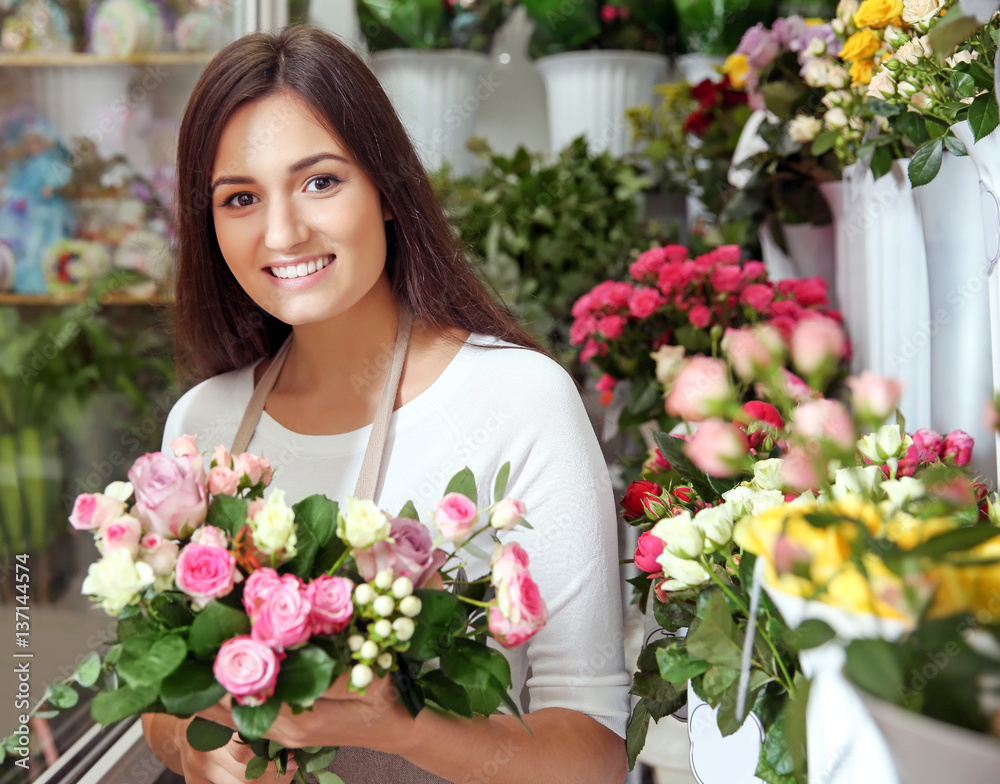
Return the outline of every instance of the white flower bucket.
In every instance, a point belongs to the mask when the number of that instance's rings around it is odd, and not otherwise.
[[[758,236],[761,247],[761,258],[766,268],[769,280],[777,282],[777,281],[799,277],[792,258],[780,248],[767,225],[762,225],[758,232]]]
[[[799,224],[782,224],[781,229],[784,236],[787,252],[782,251],[765,226],[759,232],[763,259],[770,279],[776,281],[791,278],[802,278],[821,277],[826,281],[831,302],[835,306],[835,224],[818,225],[803,223]]]
[[[688,693],[687,712],[691,770],[698,784],[763,784],[762,780],[754,775],[764,738],[764,729],[758,717],[751,712],[741,727],[734,733],[726,737],[722,736],[717,723],[717,710],[698,697],[689,684]]]
[[[447,161],[458,174],[467,174],[473,170],[475,160],[466,147],[474,129],[478,107],[494,94],[499,84],[489,70],[490,61],[487,55],[459,50],[425,51],[401,49],[378,52],[372,55],[371,66],[393,103],[427,170],[437,170]]]
[[[993,390],[1000,390],[1000,273],[997,268],[1000,257],[1000,128],[975,143],[971,128],[967,122],[954,125],[953,130],[965,144],[970,158],[976,167],[979,178],[979,192],[983,231],[984,257],[988,272],[988,292],[990,313]],[[1000,434],[995,439],[995,446],[1000,464]]]
[[[624,155],[631,147],[630,131],[624,114],[629,107],[652,102],[654,85],[666,78],[667,58],[654,53],[625,51],[588,51],[562,53],[538,58],[536,64],[545,82],[547,96],[551,153],[555,155],[579,136],[585,135],[590,149],[595,152],[607,151],[616,156]]]
[[[690,84],[694,85],[706,79],[710,79],[714,82],[719,82],[723,79],[719,69],[725,62],[725,57],[717,55],[698,53],[690,53],[677,56],[677,65],[683,79]]]
[[[992,356],[989,350],[991,330],[988,284],[989,266],[987,262],[981,209],[978,172],[972,159],[945,153],[940,171],[933,181],[913,190],[922,223],[930,288],[930,307],[935,328],[931,336],[931,427],[943,433],[960,427],[975,439],[972,467],[989,477],[996,477],[996,437],[985,425],[983,413],[985,402],[992,397],[994,384]]]

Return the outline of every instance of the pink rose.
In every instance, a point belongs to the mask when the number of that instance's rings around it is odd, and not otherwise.
[[[430,532],[421,522],[405,518],[393,518],[390,523],[390,539],[376,543],[370,547],[355,552],[354,557],[360,573],[367,583],[373,580],[378,572],[388,570],[396,577],[409,577],[417,587],[421,587],[438,568],[446,556],[439,550],[434,549]]]
[[[954,430],[945,437],[943,446],[942,459],[947,462],[951,462],[957,466],[963,466],[968,464],[971,459],[974,442],[973,438],[967,433],[961,430]]]
[[[579,345],[585,343],[596,330],[596,321],[592,316],[586,315],[576,319],[573,323],[570,332],[570,343],[573,345]]]
[[[720,292],[727,293],[738,292],[743,282],[743,273],[739,266],[733,265],[728,265],[715,268],[708,277],[713,288]]]
[[[924,428],[921,428],[912,434],[913,446],[916,450],[916,457],[919,463],[931,463],[935,462],[941,458],[943,454],[945,441],[943,437],[935,431]]]
[[[233,458],[233,469],[237,475],[247,477],[251,486],[263,481],[265,485],[270,483],[272,473],[272,469],[268,459],[249,453],[243,453]]]
[[[858,377],[849,377],[846,382],[853,394],[853,401],[855,410],[859,417],[866,420],[882,421],[888,418],[895,410],[901,394],[902,387],[899,381],[878,375],[870,371],[863,371]]]
[[[188,543],[181,551],[176,563],[176,584],[184,593],[191,597],[195,608],[201,610],[213,599],[228,595],[232,591],[235,582],[243,580],[236,567],[236,559],[233,553],[221,548],[197,543]]]
[[[78,530],[95,530],[108,520],[120,515],[124,512],[125,506],[121,501],[106,495],[98,493],[79,495],[75,500],[73,509],[69,518],[70,525]]]
[[[595,386],[596,391],[603,393],[609,393],[613,391],[617,381],[613,376],[605,373],[601,377],[597,382]]]
[[[217,468],[218,467],[227,468],[231,469],[233,464],[231,455],[224,445],[218,445],[213,455],[213,460]]]
[[[263,498],[256,498],[248,503],[247,510],[247,517],[252,520],[265,505],[265,502]]]
[[[833,320],[820,316],[811,316],[798,322],[792,334],[790,345],[790,351],[793,364],[797,371],[807,378],[813,377],[813,386],[819,386],[834,373],[837,365],[847,352],[847,339],[842,327]]]
[[[513,542],[506,545],[497,545],[490,560],[491,574],[491,581],[495,586],[508,579],[517,570],[527,569],[529,562],[528,554],[519,543]]]
[[[591,291],[580,297],[574,304],[571,309],[571,313],[574,318],[579,319],[590,315],[593,310],[594,297]]]
[[[742,464],[749,453],[749,442],[746,434],[734,425],[719,420],[711,419],[702,422],[684,447],[684,452],[699,469],[713,476],[736,476],[743,472]]]
[[[176,457],[191,456],[197,456],[199,453],[196,442],[196,436],[192,435],[184,435],[171,441],[170,447]]]
[[[147,531],[159,533],[168,538],[183,539],[204,522],[207,511],[207,491],[201,473],[201,457],[184,456],[173,459],[158,452],[147,454],[137,459],[128,473],[128,478],[133,486],[136,500],[134,510]]]
[[[794,279],[792,294],[799,304],[804,307],[823,305],[828,304],[827,291],[827,285],[824,279],[820,277],[811,277],[813,278]]]
[[[639,538],[634,557],[635,564],[638,569],[649,574],[654,574],[663,571],[657,560],[664,547],[663,540],[653,535],[651,531],[645,531]]]
[[[629,301],[629,311],[632,316],[636,318],[646,318],[653,314],[664,302],[662,295],[655,289],[651,288],[637,288],[632,294]]]
[[[691,324],[697,328],[702,329],[706,327],[711,323],[712,317],[712,310],[703,304],[695,304],[688,312],[688,319]]]
[[[273,695],[281,661],[285,658],[285,654],[274,650],[246,635],[242,635],[226,640],[221,646],[214,663],[213,670],[216,679],[235,699],[240,705],[257,706],[262,704]]]
[[[229,541],[227,533],[223,530],[210,525],[205,525],[195,531],[191,537],[191,541],[202,545],[228,549],[229,545]]]
[[[322,575],[308,584],[305,589],[305,595],[311,605],[309,620],[312,634],[321,634],[328,635],[341,632],[351,620],[354,608],[352,598],[354,587],[353,582],[346,578],[336,576]]]
[[[747,286],[740,295],[740,299],[741,303],[748,306],[759,313],[763,313],[767,311],[773,299],[774,293],[773,289],[770,285],[757,283]]]
[[[232,496],[236,494],[239,485],[240,475],[233,470],[227,467],[217,466],[209,470],[208,477],[208,490],[211,495],[227,495]]]
[[[826,439],[844,451],[853,449],[857,438],[853,422],[850,415],[841,403],[827,399],[821,399],[800,404],[791,413],[792,426],[795,433],[808,439]]]
[[[622,316],[616,315],[609,315],[598,320],[596,324],[596,330],[610,341],[619,338],[623,333],[625,324],[625,320]]]
[[[134,560],[137,556],[139,551],[139,541],[142,535],[141,525],[139,521],[129,515],[125,515],[106,521],[102,525],[99,532],[103,547],[103,553],[107,554],[119,549],[126,549]]]
[[[737,376],[744,381],[751,381],[766,374],[781,361],[784,353],[785,345],[779,333],[774,328],[762,325],[747,329],[727,329],[721,342],[721,347]]]
[[[164,539],[160,534],[146,533],[140,541],[140,559],[151,567],[155,575],[162,576],[171,575],[174,571],[179,551],[178,543]]]
[[[780,466],[780,473],[785,486],[800,492],[819,489],[820,479],[815,462],[805,447],[799,446],[792,446],[785,455]]]
[[[247,613],[252,617],[256,614],[266,595],[274,586],[280,584],[282,578],[273,568],[263,567],[256,570],[248,577],[244,586],[242,601]]]
[[[490,526],[498,530],[512,530],[520,523],[526,511],[526,506],[522,501],[512,498],[505,498],[497,502],[495,506],[490,518]]]
[[[254,639],[278,650],[300,646],[308,640],[312,632],[311,618],[312,604],[306,594],[302,581],[295,575],[285,574],[278,581],[269,583],[266,592],[255,592],[256,608],[250,615],[252,625],[251,634]]]
[[[650,249],[640,254],[636,261],[631,264],[629,270],[633,279],[641,283],[648,284],[655,283],[661,270],[669,264],[680,263],[687,259],[688,251],[684,246],[676,245]]]
[[[488,618],[488,628],[493,637],[504,647],[512,648],[521,645],[537,633],[547,622],[548,612],[537,586],[526,569],[522,568],[511,572],[507,579],[496,585],[497,604],[490,607]]]
[[[450,541],[457,542],[465,538],[475,524],[478,514],[476,506],[469,498],[459,493],[449,493],[438,503],[435,513],[435,521],[441,534]]]
[[[743,271],[745,280],[750,281],[760,281],[762,282],[767,280],[767,271],[766,266],[762,261],[751,260],[743,264]]]
[[[695,356],[686,360],[674,383],[665,403],[665,411],[672,416],[677,416],[689,422],[701,421],[733,400],[735,395],[730,379],[728,368],[724,360],[702,356]]]
[[[800,378],[783,367],[781,373],[781,383],[785,394],[798,404],[821,398],[821,393],[811,387]],[[755,392],[758,397],[768,397],[768,392],[765,386],[758,383],[755,387]]]

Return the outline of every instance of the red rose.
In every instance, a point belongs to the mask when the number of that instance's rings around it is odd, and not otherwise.
[[[706,112],[710,111],[716,104],[719,91],[718,85],[708,78],[690,87],[690,94],[693,99],[698,102],[700,109]]]
[[[712,116],[700,110],[696,110],[689,115],[684,124],[684,131],[700,138],[706,134],[713,122]]]
[[[662,487],[656,483],[646,480],[636,480],[630,484],[621,503],[625,519],[631,521],[645,516],[647,505],[652,498],[658,501],[663,491]]]

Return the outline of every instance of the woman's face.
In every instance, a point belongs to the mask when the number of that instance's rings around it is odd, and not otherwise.
[[[294,325],[321,321],[345,312],[371,292],[382,274],[386,258],[385,213],[376,186],[354,162],[339,140],[324,129],[304,101],[292,92],[284,92],[243,105],[224,127],[212,173],[212,209],[217,239],[223,256],[237,281],[261,308],[283,322]]]

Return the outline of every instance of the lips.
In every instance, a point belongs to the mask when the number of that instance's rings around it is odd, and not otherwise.
[[[276,265],[268,268],[271,274],[275,277],[282,279],[294,279],[306,277],[319,271],[330,265],[335,259],[336,255],[330,255],[312,259],[307,262],[301,262],[297,264]]]

